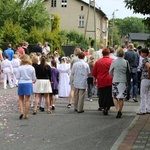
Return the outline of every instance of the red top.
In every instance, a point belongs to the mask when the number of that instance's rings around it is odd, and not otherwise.
[[[88,52],[84,52],[85,56],[88,56]]]
[[[24,53],[25,55],[24,49],[21,47],[19,47],[18,50],[19,54],[23,55]]]
[[[109,69],[111,64],[114,59],[109,57],[110,56],[106,56],[102,58],[97,61],[96,62],[94,65],[93,71],[92,72],[92,76],[94,76],[97,80],[97,87],[100,88],[110,86],[112,85],[112,78],[109,73]]]

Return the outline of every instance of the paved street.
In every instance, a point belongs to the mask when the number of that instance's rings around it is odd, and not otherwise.
[[[85,100],[85,113],[79,114],[73,111],[73,106],[70,110],[66,107],[68,102],[67,99],[57,99],[56,104],[56,110],[51,114],[46,114],[46,112],[40,112],[39,110],[36,116],[32,116],[32,107],[30,110],[29,120],[18,120],[19,115],[18,102],[17,103],[18,98],[16,94],[17,88],[12,89],[4,90],[0,86],[0,150],[55,150],[110,150],[123,132],[128,128],[135,117],[135,113],[137,110],[139,104],[135,103],[131,100],[130,102],[125,102],[125,105],[123,113],[123,117],[120,119],[115,118],[116,114],[115,109],[111,108],[108,116],[104,116],[102,112],[97,110],[98,107],[96,95],[94,99],[93,103]]]

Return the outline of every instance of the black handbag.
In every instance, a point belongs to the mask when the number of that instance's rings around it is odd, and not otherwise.
[[[131,80],[131,73],[130,66],[128,61],[126,61],[127,65],[126,74],[127,82],[128,84]]]

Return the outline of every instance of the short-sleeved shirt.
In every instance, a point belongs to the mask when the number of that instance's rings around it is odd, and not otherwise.
[[[73,64],[72,71],[71,71],[74,76],[73,79],[74,77],[73,81],[74,87],[80,89],[86,89],[86,85],[87,85],[86,83],[89,72],[90,74],[90,69],[88,64],[83,60],[79,59],[78,61]]]
[[[142,67],[141,68],[142,72],[141,79],[149,79],[148,76],[148,70],[146,66],[145,65],[147,62],[150,63],[150,59],[148,58],[144,58],[142,61]]]
[[[4,57],[7,53],[8,57],[8,61],[9,59],[11,61],[13,57],[14,53],[14,51],[12,49],[8,48],[8,49],[4,51],[3,55]]]

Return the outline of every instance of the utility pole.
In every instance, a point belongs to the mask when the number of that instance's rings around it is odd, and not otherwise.
[[[113,46],[114,34],[115,21],[115,12],[119,10],[117,9],[113,11],[112,16],[112,33],[111,42],[111,46]]]
[[[87,14],[86,24],[85,27],[84,38],[86,38],[86,33],[89,32],[93,32],[94,34],[95,46],[95,50],[97,50],[97,46],[96,41],[97,43],[96,34],[96,11],[95,4],[95,0],[89,0],[89,6]],[[88,25],[89,17],[91,6],[94,7],[94,18],[93,16],[94,20],[94,29],[92,30],[88,30]],[[91,23],[91,22],[90,21],[90,23]]]

